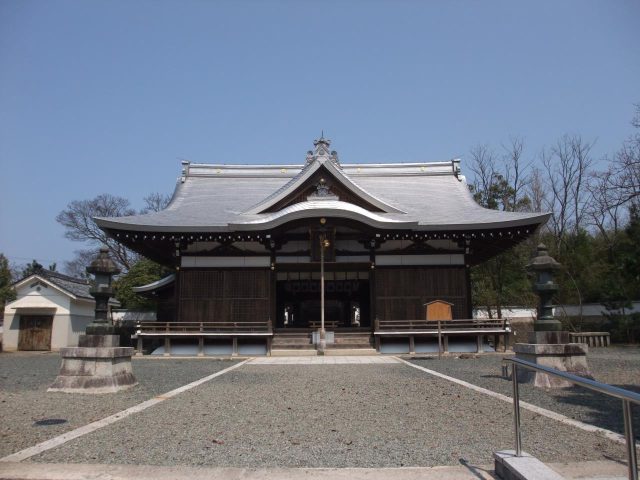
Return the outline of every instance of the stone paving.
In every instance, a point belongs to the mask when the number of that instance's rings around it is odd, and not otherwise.
[[[252,360],[252,365],[328,365],[369,364],[390,364],[399,363],[398,359],[394,357],[380,356],[311,356],[289,357],[258,357]]]

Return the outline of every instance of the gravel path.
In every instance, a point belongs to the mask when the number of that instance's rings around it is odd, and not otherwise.
[[[202,377],[231,366],[233,362],[210,360],[166,359],[133,359],[133,369],[140,385],[121,393],[101,395],[76,395],[61,393],[47,393],[46,390],[56,377],[60,366],[60,356],[56,353],[1,353],[0,361],[0,458],[65,432],[115,413]],[[55,418],[68,420],[64,424],[48,426],[35,426],[36,420]]]
[[[490,464],[493,451],[513,446],[511,405],[402,365],[311,365],[261,366],[248,364],[134,416],[32,458],[36,462],[111,463],[256,467],[384,467],[477,464]],[[624,447],[605,439],[525,411],[522,415],[527,434],[525,443],[528,451],[545,461],[576,461],[601,458],[624,458]]]
[[[570,418],[611,430],[624,435],[621,401],[602,394],[578,387],[566,389],[547,390],[536,388],[529,384],[520,384],[520,400],[563,414]],[[430,369],[512,397],[512,381],[501,377],[501,363],[502,355],[492,355],[466,359],[451,357],[439,359],[410,360],[416,364]],[[588,358],[589,366],[596,380],[640,393],[640,347],[619,348],[591,349]],[[634,431],[640,440],[640,406],[634,408]],[[529,431],[525,428],[522,435],[527,436]]]

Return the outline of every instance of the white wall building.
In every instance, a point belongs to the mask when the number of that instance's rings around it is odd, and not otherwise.
[[[13,302],[6,304],[4,314],[3,351],[28,350],[49,350],[56,351],[63,347],[77,346],[79,335],[83,334],[87,325],[94,317],[95,301],[89,293],[90,287],[89,282],[46,270],[21,280],[14,285],[17,297]],[[114,306],[119,304],[111,300]]]

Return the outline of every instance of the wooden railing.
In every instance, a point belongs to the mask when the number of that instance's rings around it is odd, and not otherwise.
[[[501,319],[459,319],[435,321],[428,321],[423,319],[407,320],[375,320],[375,332],[396,331],[410,331],[412,330],[430,332],[437,332],[439,327],[443,332],[448,331],[468,331],[471,333],[482,333],[478,330],[505,332],[510,332],[510,325],[507,318]]]
[[[147,341],[160,339],[164,339],[164,355],[170,355],[172,339],[194,339],[198,341],[197,352],[198,357],[204,355],[205,339],[218,339],[231,341],[232,356],[238,355],[238,339],[264,339],[267,354],[270,355],[273,332],[271,321],[267,321],[245,322],[138,322],[136,328],[137,348],[136,346],[137,355],[142,355],[145,338]]]
[[[409,338],[409,353],[415,353],[415,338],[438,337],[438,352],[448,352],[449,336],[476,336],[477,352],[483,352],[483,344],[485,336],[493,336],[496,352],[500,336],[504,337],[503,348],[505,352],[508,344],[508,336],[511,331],[510,323],[506,317],[502,319],[458,319],[437,321],[420,319],[406,320],[382,320],[376,319],[374,323],[375,327],[374,332],[376,348],[379,352],[382,338],[390,339]]]
[[[222,333],[237,334],[257,332],[271,332],[271,327],[270,322],[266,321],[260,322],[137,322],[136,329],[138,334],[167,334],[176,333],[197,335],[201,333]]]

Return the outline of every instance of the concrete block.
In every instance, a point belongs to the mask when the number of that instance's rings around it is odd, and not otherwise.
[[[517,457],[514,450],[505,450],[494,453],[495,474],[502,480],[564,480],[564,478],[556,472],[534,457],[522,451],[522,456]]]
[[[514,345],[513,349],[516,354],[516,358],[547,367],[581,376],[587,378],[593,378],[588,367],[587,357],[588,349],[587,345],[574,343],[564,344],[525,344],[519,343]],[[538,387],[545,388],[565,388],[573,386],[571,382],[540,372],[536,372],[522,368],[518,368],[518,382],[531,383]]]

